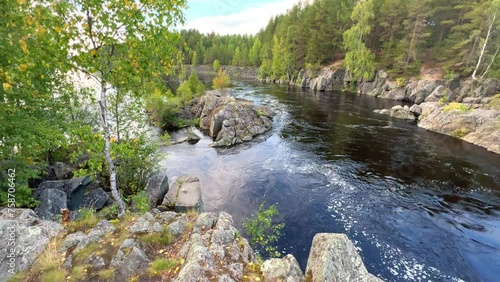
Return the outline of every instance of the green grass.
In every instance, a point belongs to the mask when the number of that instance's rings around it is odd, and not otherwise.
[[[66,270],[62,269],[54,269],[47,272],[44,272],[41,276],[41,281],[48,282],[54,282],[65,281],[66,279],[67,274]]]
[[[84,281],[87,279],[87,269],[91,267],[90,265],[86,264],[82,265],[79,265],[74,267],[71,272],[68,279],[69,282]]]
[[[162,231],[163,232],[157,232],[149,234],[145,234],[140,237],[140,240],[145,243],[150,245],[152,248],[160,246],[164,246],[168,245],[173,241],[174,237],[170,233],[165,225]]]
[[[446,103],[450,101],[448,100],[450,100],[448,95],[443,95],[438,101],[438,102],[440,105]]]
[[[445,112],[455,111],[466,112],[470,110],[468,106],[464,104],[460,103],[452,102],[445,106],[443,110]]]
[[[95,243],[91,243],[83,248],[73,252],[73,257],[75,262],[79,262],[80,263],[94,253],[99,254],[100,249],[102,251],[103,249],[101,245],[97,243],[93,242]]]
[[[95,227],[95,226],[101,219],[97,216],[95,211],[92,209],[90,209],[85,208],[80,210],[80,217],[76,220],[68,223],[67,228],[69,233],[73,233],[77,231],[83,231],[87,229]]]
[[[150,277],[151,276],[152,277],[160,275],[162,271],[167,271],[174,268],[178,263],[176,260],[172,260],[165,258],[159,258],[155,260],[151,263],[151,264],[147,271]]]
[[[495,95],[491,101],[487,104],[487,108],[491,110],[495,110],[500,111],[500,93],[499,93]]]
[[[98,274],[99,278],[106,281],[111,281],[114,279],[116,270],[115,268],[111,267],[111,268],[99,271]]]
[[[468,128],[459,128],[461,129],[456,129],[453,133],[453,137],[461,139],[471,132],[472,131]]]

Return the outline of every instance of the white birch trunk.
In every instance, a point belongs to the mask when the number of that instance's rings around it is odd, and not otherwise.
[[[488,30],[486,38],[484,43],[476,66],[472,75],[472,79],[477,81],[476,74],[482,62],[483,58],[488,42],[491,35],[491,31],[496,18],[496,15],[494,15]]]
[[[120,219],[125,213],[125,205],[121,197],[117,187],[117,181],[116,170],[110,152],[111,147],[110,136],[109,122],[108,121],[107,113],[106,94],[107,90],[105,81],[101,81],[101,94],[99,103],[100,109],[100,113],[102,126],[104,130],[105,138],[105,145],[104,152],[106,160],[108,164],[110,176],[110,187],[112,195],[115,200],[118,204],[119,209],[118,216]]]

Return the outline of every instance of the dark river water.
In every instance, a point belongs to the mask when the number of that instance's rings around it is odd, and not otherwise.
[[[242,220],[255,212],[261,202],[277,203],[280,213],[277,221],[286,223],[279,245],[281,252],[293,254],[304,270],[313,236],[319,232],[346,233],[356,246],[370,272],[388,281],[500,281],[500,156],[456,139],[421,129],[414,124],[373,113],[374,109],[391,107],[398,102],[349,93],[316,93],[283,86],[246,82],[237,82],[235,95],[268,106],[277,111],[272,131],[252,142],[228,149],[215,149],[208,146],[213,140],[206,136],[196,145],[183,144],[162,148],[168,153],[162,163],[171,180],[183,174],[196,175],[201,179],[205,211],[227,211],[232,215],[239,230]]]

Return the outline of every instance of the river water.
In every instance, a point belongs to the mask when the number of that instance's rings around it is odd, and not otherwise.
[[[205,211],[226,211],[232,214],[236,225],[241,230],[241,221],[255,212],[261,202],[277,203],[280,213],[276,220],[286,224],[279,245],[281,251],[295,256],[304,270],[313,236],[320,232],[346,233],[356,246],[370,272],[388,281],[500,281],[500,156],[465,142],[418,128],[415,124],[372,113],[374,109],[391,107],[398,102],[350,93],[317,93],[284,86],[246,82],[236,82],[235,95],[268,106],[276,112],[272,131],[251,142],[228,149],[209,148],[212,139],[206,136],[196,145],[182,144],[162,148],[167,154],[162,163],[171,180],[183,174],[197,175],[201,180]]]

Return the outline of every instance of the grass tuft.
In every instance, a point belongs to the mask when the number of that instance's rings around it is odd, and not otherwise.
[[[445,112],[455,111],[466,112],[470,110],[470,108],[466,105],[462,103],[452,102],[445,106],[443,110]]]
[[[150,245],[153,248],[168,245],[173,241],[174,237],[170,233],[165,225],[162,231],[163,232],[157,232],[149,234],[145,234],[140,237],[140,240],[145,243]]]
[[[87,278],[87,269],[91,267],[90,265],[86,264],[82,265],[79,265],[74,267],[71,272],[67,280],[70,282],[85,281]]]
[[[174,268],[178,263],[176,260],[172,260],[165,258],[159,258],[155,260],[151,263],[151,264],[147,271],[150,277],[161,275],[162,272],[170,270]]]
[[[456,129],[453,133],[453,137],[461,139],[467,135],[472,131],[468,128],[463,127],[463,128]]]
[[[98,274],[99,278],[106,281],[111,281],[114,279],[116,270],[115,268],[111,267],[111,268],[99,271]]]
[[[50,282],[54,282],[65,281],[68,274],[66,270],[62,269],[52,269],[52,270],[45,272],[41,275],[41,281]]]
[[[80,216],[77,220],[70,222],[67,224],[67,228],[69,233],[73,233],[77,231],[83,231],[87,229],[95,227],[95,226],[101,219],[97,216],[95,210],[91,209],[84,208],[80,210]]]
[[[488,101],[487,108],[491,110],[495,110],[500,111],[500,93],[497,93],[489,102]]]

